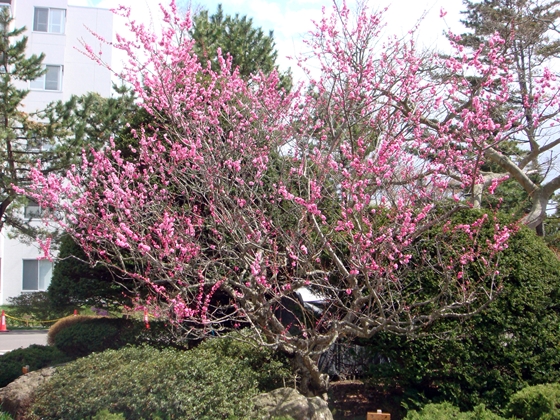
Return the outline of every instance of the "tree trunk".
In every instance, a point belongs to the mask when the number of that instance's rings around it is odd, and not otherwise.
[[[539,236],[543,236],[544,232],[542,228],[542,224],[546,217],[546,210],[549,198],[547,194],[545,194],[543,190],[539,189],[540,190],[535,191],[532,197],[533,201],[532,207],[529,213],[523,217],[522,222],[531,229],[535,229]]]
[[[301,393],[309,397],[316,396],[320,396],[327,401],[327,394],[329,382],[329,375],[319,372],[318,364],[316,360],[307,355],[296,352],[295,357],[293,362],[295,369],[301,376],[300,384],[299,388]]]

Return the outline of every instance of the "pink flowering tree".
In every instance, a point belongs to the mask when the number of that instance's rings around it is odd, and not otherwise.
[[[135,22],[129,24],[135,39],[122,39],[114,46],[127,52],[131,61],[121,77],[133,86],[143,106],[154,119],[151,127],[137,129],[137,160],[125,161],[113,143],[100,152],[84,151],[83,164],[72,168],[64,177],[35,174],[33,190],[26,192],[51,211],[51,222],[63,226],[95,262],[104,264],[151,292],[144,304],[191,336],[215,335],[232,328],[251,327],[258,343],[292,355],[304,393],[324,393],[329,380],[317,367],[318,357],[337,341],[371,337],[382,330],[408,335],[441,318],[466,316],[482,309],[499,288],[498,257],[505,246],[511,229],[497,224],[490,213],[469,223],[453,224],[449,216],[472,205],[461,194],[484,181],[480,173],[486,142],[508,139],[519,117],[512,113],[496,123],[491,116],[508,99],[509,79],[499,54],[500,40],[497,36],[485,47],[496,49],[492,61],[481,63],[475,55],[446,60],[417,53],[413,41],[380,40],[381,16],[360,8],[354,15],[345,5],[335,5],[330,15],[325,12],[308,41],[313,54],[308,84],[288,94],[278,89],[278,75],[255,75],[248,81],[241,79],[227,57],[220,59],[221,69],[216,71],[193,55],[193,41],[187,37],[191,18],[179,18],[173,5],[164,11],[164,27],[158,36]],[[467,76],[475,74],[493,90],[473,89]],[[493,230],[493,241],[478,240],[482,228]],[[433,77],[438,70],[454,77]],[[314,295],[313,306],[301,296]]]

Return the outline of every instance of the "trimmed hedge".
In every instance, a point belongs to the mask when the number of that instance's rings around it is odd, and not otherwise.
[[[172,335],[164,322],[150,322],[150,330],[146,329],[145,324],[139,321],[120,318],[78,316],[66,318],[60,321],[61,325],[53,324],[54,333],[49,332],[49,341],[64,353],[73,358],[82,357],[94,352],[101,352],[108,349],[118,349],[130,344],[133,345],[148,344],[154,347],[176,347],[181,348],[185,347],[174,341]]]
[[[36,416],[45,419],[76,418],[90,418],[104,410],[121,414],[127,419],[179,418],[184,419],[249,418],[252,406],[252,398],[264,388],[276,386],[281,377],[281,372],[288,371],[267,349],[249,349],[246,344],[231,340],[221,343],[219,339],[212,339],[189,351],[170,349],[161,350],[149,347],[129,347],[118,350],[110,350],[79,359],[58,369],[52,378],[38,390],[32,412]],[[276,374],[276,379],[270,382],[270,373]]]
[[[76,324],[84,322],[91,319],[99,318],[98,316],[90,315],[71,315],[60,319],[51,326],[47,334],[47,344],[53,346],[55,343],[55,339],[59,332]]]
[[[71,359],[56,348],[47,346],[37,345],[32,345],[26,348],[14,350],[0,356],[0,388],[4,387],[19,377],[22,373],[22,367],[28,365],[31,372],[49,366],[66,362]]]
[[[30,370],[35,370],[74,360],[94,352],[101,352],[105,350],[121,348],[129,344],[139,345],[148,344],[154,347],[172,347],[183,348],[180,344],[176,343],[163,322],[151,322],[149,331],[141,321],[92,316],[71,316],[65,318],[53,325],[49,331],[48,338],[50,346],[32,345],[28,348],[14,350],[0,357],[0,387],[4,387],[22,374],[22,367],[29,364]]]
[[[237,363],[243,364],[248,369],[257,373],[257,384],[260,391],[264,392],[268,392],[284,386],[289,380],[293,381],[292,376],[292,370],[290,366],[290,360],[285,355],[267,348],[256,346],[252,338],[253,331],[245,328],[244,330],[232,332],[223,337],[208,339],[200,344],[195,350],[205,353],[211,353],[219,357],[235,359]]]

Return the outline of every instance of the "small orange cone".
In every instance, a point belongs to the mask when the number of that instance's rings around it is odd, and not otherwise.
[[[1,317],[0,328],[0,332],[8,332],[7,326],[6,323],[6,319],[5,312],[6,311],[2,310]]]
[[[148,313],[147,310],[144,310],[144,320],[146,328],[146,329],[150,329]]]

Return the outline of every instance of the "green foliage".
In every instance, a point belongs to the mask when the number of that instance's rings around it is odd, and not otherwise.
[[[4,387],[10,383],[21,375],[23,366],[29,365],[30,371],[37,370],[46,367],[69,361],[70,359],[59,350],[53,347],[37,345],[32,345],[26,348],[14,350],[0,356],[0,388]]]
[[[514,394],[511,398],[506,410],[507,414],[516,418],[526,420],[554,420],[560,418],[560,384],[555,383],[551,384],[544,384],[528,387]]]
[[[113,85],[114,96],[106,99],[95,92],[90,92],[81,96],[72,95],[70,99],[66,102],[59,101],[51,103],[40,113],[41,117],[53,121],[57,121],[59,125],[70,128],[67,138],[67,147],[59,151],[66,153],[65,158],[69,161],[75,161],[81,158],[81,154],[72,156],[71,154],[83,149],[98,149],[107,144],[111,137],[122,131],[138,111],[138,107],[135,103],[136,98],[132,90],[124,85],[120,86]],[[47,129],[53,129],[49,125]]]
[[[119,329],[117,324],[119,320],[115,319],[103,319],[101,320],[90,320],[94,322],[82,322],[61,330],[56,336],[54,340],[55,346],[64,353],[73,357],[82,357],[94,352],[99,352],[109,348],[119,348],[123,346],[119,339]]]
[[[125,124],[135,108],[133,95],[124,88],[116,88],[118,96],[114,98],[104,98],[93,92],[82,96],[74,96],[67,102],[58,101],[50,104],[45,108],[31,113],[25,112],[23,104],[29,92],[26,88],[29,82],[43,75],[46,70],[43,64],[44,55],[28,55],[26,51],[28,38],[24,36],[25,28],[12,28],[13,20],[10,16],[10,8],[2,7],[0,11],[0,159],[3,163],[2,175],[0,179],[0,228],[5,225],[13,228],[12,232],[24,240],[34,239],[37,235],[56,236],[52,231],[48,231],[30,222],[31,219],[21,217],[21,208],[29,203],[29,199],[15,191],[15,187],[26,188],[31,182],[29,176],[31,168],[37,168],[37,161],[41,160],[43,173],[48,173],[65,171],[72,164],[80,160],[82,148],[98,148]]]
[[[90,315],[72,315],[60,319],[50,327],[47,336],[47,341],[48,345],[54,345],[55,341],[55,338],[59,332],[75,324],[83,322],[90,319],[96,318],[98,316]]]
[[[53,309],[62,312],[68,312],[72,309],[81,306],[110,307],[116,307],[126,304],[130,304],[130,300],[124,293],[124,288],[114,281],[114,277],[106,267],[99,265],[91,267],[84,252],[73,240],[70,236],[65,235],[61,240],[58,259],[53,271],[52,280],[47,292]]]
[[[290,363],[286,356],[266,348],[257,346],[252,336],[251,330],[247,329],[237,332],[233,332],[219,339],[209,339],[205,341],[197,347],[197,351],[212,353],[219,357],[238,359],[238,363],[243,364],[248,369],[259,374],[256,378],[259,390],[266,392],[285,386],[285,384],[291,376]]]
[[[476,406],[473,411],[460,413],[460,409],[447,402],[438,404],[428,404],[419,412],[413,410],[407,413],[407,415],[404,420],[448,420],[452,419],[459,420],[505,420],[504,418],[497,415],[486,409],[484,405]]]
[[[406,338],[384,333],[378,335],[368,343],[372,354],[382,355],[391,362],[370,365],[370,380],[375,383],[384,383],[388,388],[404,390],[400,398],[409,405],[431,402],[448,401],[464,410],[470,410],[475,406],[482,403],[494,410],[503,410],[510,396],[526,386],[560,380],[560,300],[558,295],[560,288],[560,261],[533,232],[524,227],[510,238],[509,248],[501,254],[500,269],[504,275],[501,293],[489,305],[487,309],[471,318],[461,321],[445,320],[437,323],[417,337]],[[427,278],[434,273],[416,273]]]
[[[12,416],[9,414],[4,412],[0,412],[0,420],[13,420]]]
[[[60,317],[62,312],[52,308],[50,299],[47,292],[35,292],[31,293],[23,293],[18,296],[10,298],[8,300],[11,306],[9,310],[5,311],[11,316],[21,319],[25,319],[31,325],[41,325],[45,327],[52,325],[52,322],[39,322],[42,321],[51,321]]]
[[[59,330],[53,338],[54,345],[65,354],[73,358],[82,357],[94,352],[101,352],[108,349],[118,349],[130,344],[136,345],[143,344],[149,344],[155,347],[180,346],[174,342],[170,333],[163,322],[151,322],[149,331],[143,322],[118,318],[94,317],[75,323]]]
[[[254,28],[252,19],[245,16],[241,17],[237,14],[233,16],[223,14],[222,5],[218,5],[216,13],[210,16],[206,9],[194,16],[191,35],[195,42],[194,51],[204,66],[209,60],[213,70],[218,71],[219,67],[217,51],[221,49],[224,56],[228,53],[232,56],[232,69],[237,68],[241,76],[246,78],[261,71],[268,74],[277,68],[276,63],[277,56],[272,30],[266,36],[260,28]],[[289,72],[281,76],[281,87],[289,91],[291,87],[291,76]]]
[[[119,413],[120,414],[114,414],[109,411],[110,410],[104,409],[106,410],[99,411],[93,418],[92,416],[92,420],[126,420],[126,419],[123,414]]]
[[[530,50],[532,54],[528,59],[539,61],[560,53],[560,40],[555,37],[555,32],[551,29],[560,16],[557,1],[551,0],[540,2],[532,0],[489,0],[475,1],[465,0],[466,11],[461,12],[465,15],[465,19],[461,21],[471,32],[463,35],[463,44],[476,50],[483,41],[497,32],[503,39],[508,40],[508,48],[521,48]]]
[[[42,164],[41,170],[45,173],[61,171],[66,168],[80,156],[82,144],[76,145],[76,138],[71,125],[72,121],[62,114],[39,111],[30,114],[22,111],[23,103],[30,90],[21,87],[44,74],[46,70],[43,65],[44,54],[27,56],[27,37],[23,35],[25,28],[11,29],[13,20],[10,16],[10,8],[2,7],[0,13],[0,159],[3,163],[2,175],[0,179],[0,228],[6,225],[12,227],[16,234],[24,234],[23,238],[35,237],[38,233],[48,233],[20,216],[19,210],[28,203],[28,199],[15,191],[15,186],[25,188],[30,182],[29,174],[31,168],[37,168],[37,160],[41,160]]]
[[[497,33],[505,42],[501,48],[506,59],[504,63],[512,71],[514,78],[511,87],[516,89],[504,105],[501,111],[492,116],[495,123],[504,124],[507,113],[514,112],[522,116],[519,126],[519,133],[502,141],[493,148],[497,153],[486,153],[487,162],[483,170],[496,173],[509,174],[510,179],[497,189],[495,196],[487,195],[489,205],[496,204],[496,199],[503,199],[502,210],[519,214],[535,211],[532,216],[542,221],[547,217],[546,212],[539,209],[534,205],[543,199],[550,199],[553,194],[557,179],[549,176],[548,165],[542,164],[548,140],[547,128],[552,114],[545,113],[538,118],[534,118],[534,98],[537,90],[535,80],[543,74],[544,68],[560,53],[560,39],[556,30],[560,17],[559,3],[555,0],[464,0],[464,19],[460,21],[467,29],[469,33],[462,34],[459,42],[471,52],[477,51],[483,44]],[[489,48],[484,48],[476,53],[481,62],[489,62]],[[528,177],[522,182],[516,174],[522,173]],[[538,232],[542,235],[542,224],[536,226]],[[473,85],[478,81],[472,80]]]
[[[11,29],[13,20],[10,16],[10,8],[1,8],[0,13],[0,57],[2,61],[0,65],[0,159],[3,163],[2,175],[0,179],[0,227],[6,225],[25,228],[19,218],[14,211],[26,201],[13,190],[13,185],[21,185],[27,182],[27,172],[32,162],[36,162],[38,156],[33,156],[26,150],[27,142],[27,135],[34,136],[37,126],[32,124],[28,115],[18,111],[22,102],[28,93],[28,89],[19,89],[16,85],[21,81],[26,82],[41,76],[44,72],[42,62],[45,54],[26,56],[27,37],[21,36],[25,28]]]
[[[251,368],[251,360],[231,354],[237,344],[230,343],[223,346],[214,342],[221,339],[217,338],[190,351],[181,351],[173,349],[158,350],[150,347],[129,347],[118,350],[110,350],[79,359],[57,370],[54,376],[38,390],[32,410],[35,415],[44,419],[75,418],[88,418],[110,407],[111,411],[121,413],[128,419],[177,418],[186,419],[247,418],[252,406],[251,398],[259,392],[258,385],[266,374]],[[264,373],[269,369],[264,365]]]

